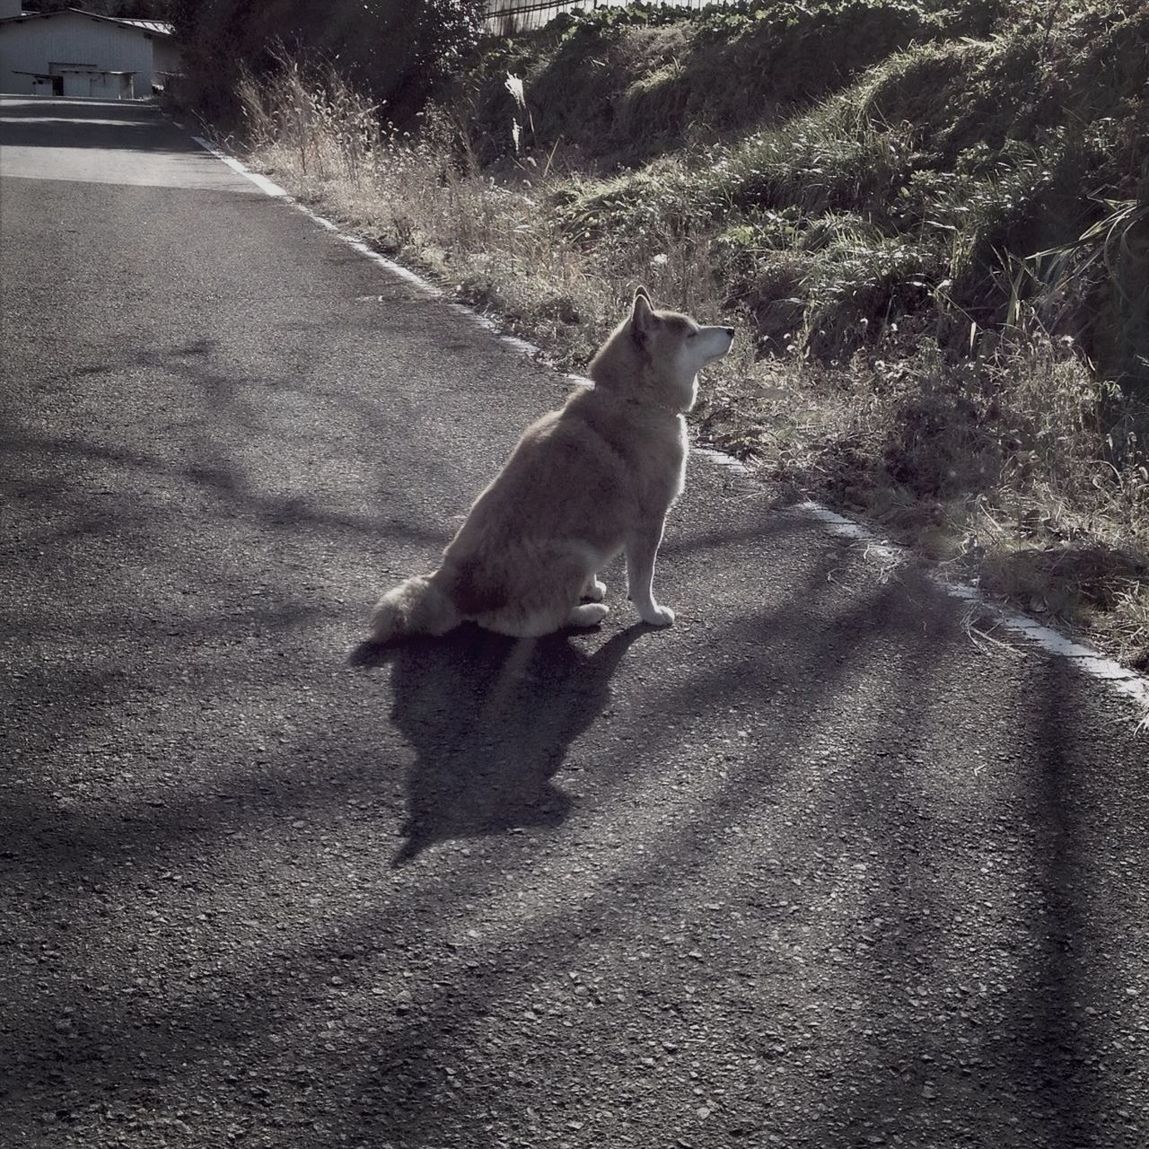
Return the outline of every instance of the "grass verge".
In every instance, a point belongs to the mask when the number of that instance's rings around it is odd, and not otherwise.
[[[580,369],[615,322],[636,281],[663,303],[740,326],[735,352],[710,373],[694,420],[701,438],[750,462],[789,495],[812,495],[871,521],[921,554],[1032,612],[1056,619],[1137,669],[1149,668],[1149,475],[1142,443],[1149,424],[1149,163],[1144,128],[1149,17],[1139,5],[1072,0],[1050,5],[852,0],[847,5],[809,1],[717,10],[695,18],[653,10],[564,19],[530,38],[492,43],[451,102],[425,110],[416,131],[398,133],[336,73],[284,57],[274,75],[241,81],[242,131],[231,139],[251,164],[533,341],[561,368]]]

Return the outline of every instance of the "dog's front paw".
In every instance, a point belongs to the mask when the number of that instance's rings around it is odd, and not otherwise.
[[[664,627],[672,625],[675,620],[674,611],[668,607],[655,605],[639,612],[643,622],[653,626]]]

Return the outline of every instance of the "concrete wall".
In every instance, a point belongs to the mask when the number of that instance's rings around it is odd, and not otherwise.
[[[49,17],[25,19],[14,23],[0,24],[0,92],[31,94],[33,90],[33,76],[15,74],[19,72],[58,72],[67,67],[90,66],[106,71],[135,71],[134,85],[137,96],[150,95],[153,78],[153,46],[156,40],[137,29],[133,29],[69,12],[63,12]]]

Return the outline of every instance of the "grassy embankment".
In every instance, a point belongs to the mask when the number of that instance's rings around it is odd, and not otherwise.
[[[541,32],[491,43],[451,103],[428,112],[417,135],[395,134],[345,83],[288,66],[275,81],[241,86],[246,125],[241,144],[252,163],[531,338],[562,366],[583,366],[639,280],[663,303],[740,326],[736,352],[709,376],[695,422],[700,437],[754,462],[786,494],[808,493],[877,522],[883,530],[1029,610],[1060,619],[1139,668],[1149,665],[1149,458],[1141,445],[1149,429],[1149,12],[1133,0],[923,0],[778,1],[693,15],[652,11],[565,18]],[[521,104],[506,74],[522,80]]]

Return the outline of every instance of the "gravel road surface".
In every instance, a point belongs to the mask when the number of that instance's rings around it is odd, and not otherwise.
[[[660,596],[679,616],[668,632],[635,626],[618,570],[607,580],[613,612],[599,632],[517,643],[469,629],[375,658],[356,648],[379,588],[431,565],[475,491],[491,477],[526,421],[559,401],[567,385],[233,173],[151,109],[139,105],[12,99],[0,104],[0,322],[0,1146],[98,1149],[540,1149],[901,1146],[905,1149],[1143,1149],[1149,1140],[1149,755],[1129,703],[1042,652],[980,639],[958,604],[908,567],[893,571],[776,504],[766,487],[697,459],[662,554]]]

